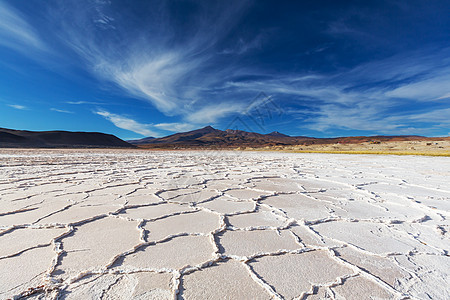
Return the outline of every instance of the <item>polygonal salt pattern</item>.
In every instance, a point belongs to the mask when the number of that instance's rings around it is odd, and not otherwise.
[[[203,151],[65,150],[5,150],[0,150],[0,293],[0,298],[57,299],[293,299],[402,299],[446,299],[450,297],[449,282],[450,188],[450,163],[447,158],[431,157],[269,153],[263,152]]]

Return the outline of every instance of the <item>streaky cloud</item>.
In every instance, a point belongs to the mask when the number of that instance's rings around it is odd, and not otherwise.
[[[19,110],[28,110],[28,107],[24,106],[25,105],[12,104],[8,104],[8,106]]]
[[[30,48],[41,51],[46,50],[46,46],[39,37],[36,31],[30,26],[22,15],[3,1],[0,1],[0,46],[7,47],[25,54],[29,54]]]
[[[84,77],[90,80],[89,92],[75,92],[72,98],[61,97],[61,102],[45,106],[70,111],[69,105],[91,105],[97,114],[120,127],[154,136],[161,131],[183,131],[206,125],[225,126],[228,121],[262,105],[255,97],[262,92],[269,96],[289,114],[285,123],[292,122],[292,128],[309,129],[311,134],[353,131],[388,133],[430,132],[446,123],[439,111],[447,111],[450,97],[450,50],[446,31],[431,33],[412,42],[409,27],[416,22],[416,16],[429,16],[437,7],[434,2],[419,7],[430,7],[430,12],[414,10],[413,4],[373,5],[378,14],[389,6],[406,20],[394,19],[390,16],[371,15],[367,5],[340,4],[339,14],[332,8],[306,4],[306,12],[290,10],[305,5],[259,4],[253,1],[143,1],[129,5],[124,1],[50,0],[44,4],[31,0],[27,4],[0,0],[0,50],[13,57],[17,51],[22,61],[15,66],[24,78],[35,70],[25,66],[28,61],[24,56],[33,59],[53,77],[85,86]],[[440,30],[439,24],[447,24],[448,16],[433,23],[428,19],[417,28]],[[398,29],[406,38],[386,30],[398,22],[402,24]],[[317,20],[307,19],[309,9],[317,9]],[[122,110],[116,115],[107,110],[114,105],[120,105]],[[135,109],[149,105],[154,106],[144,113]],[[15,103],[15,97],[8,96],[4,104]],[[378,18],[387,21],[386,27],[379,26]],[[157,118],[144,121],[150,113]],[[143,124],[133,120],[137,115]],[[0,62],[5,67],[11,62]],[[29,108],[35,108],[28,99]],[[38,8],[36,15],[29,13]]]
[[[60,113],[64,113],[73,114],[74,112],[67,110],[54,108],[50,108],[51,111],[59,112]]]
[[[95,3],[95,10],[87,9],[78,1],[70,1],[52,14],[62,25],[58,37],[84,60],[92,72],[101,79],[113,82],[132,96],[150,101],[163,113],[170,116],[187,116],[191,114],[192,103],[199,105],[207,104],[205,99],[210,90],[221,84],[226,74],[235,73],[234,66],[220,72],[217,68],[211,68],[214,64],[214,56],[218,54],[214,47],[230,30],[248,6],[249,1],[236,1],[233,5],[215,4],[213,9],[198,2],[196,15],[181,33],[173,21],[167,2],[153,3],[153,21],[146,24],[148,32],[153,34],[144,35],[134,28],[117,26],[123,17],[112,11],[108,2]],[[67,11],[66,7],[72,7],[70,15],[57,12]],[[190,35],[187,40],[184,35]],[[101,34],[105,38],[99,38]]]
[[[98,102],[84,101],[66,101],[65,103],[73,105],[81,105],[85,104],[96,105],[105,104],[103,103]]]
[[[183,132],[190,131],[196,129],[197,129],[197,125],[186,123],[158,123],[160,124],[155,124],[154,127],[164,130],[174,132]]]
[[[237,115],[241,114],[245,108],[245,103],[237,103],[233,104],[227,103],[218,103],[220,104],[205,106],[186,116],[186,120],[193,123],[200,124],[212,124],[221,118],[234,114]]]
[[[93,112],[96,114],[101,116],[107,120],[113,123],[116,127],[134,132],[140,134],[144,136],[152,136],[156,137],[161,135],[148,128],[152,125],[148,124],[143,124],[136,121],[130,118],[125,117],[120,115],[111,113],[103,110]]]

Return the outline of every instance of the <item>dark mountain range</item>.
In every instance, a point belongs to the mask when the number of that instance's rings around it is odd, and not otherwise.
[[[126,142],[113,135],[94,132],[43,131],[39,132],[35,131],[28,131],[0,128],[0,148],[134,148],[137,146],[141,148],[160,148],[165,149],[188,148],[225,148],[278,146],[301,145],[324,144],[354,144],[366,142],[378,143],[392,141],[447,140],[450,138],[430,138],[419,136],[368,136],[325,138],[318,138],[299,136],[293,137],[277,132],[272,132],[268,134],[262,134],[237,130],[228,129],[224,131],[208,126],[203,128],[187,132],[179,133],[160,138],[156,138],[150,137]]]
[[[237,130],[228,129],[224,131],[209,126],[203,128],[187,132],[179,133],[160,138],[146,138],[129,142],[144,148],[209,148],[213,147],[218,148],[256,147],[295,145],[330,144],[347,144],[369,142],[404,141],[436,139],[419,136],[364,136],[348,137],[326,138],[317,138],[301,136],[292,137],[275,131],[268,134],[262,134]]]
[[[237,130],[228,129],[224,131],[208,126],[203,128],[188,132],[178,133],[164,137],[143,141],[144,139],[136,141],[129,141],[130,143],[148,148],[173,147],[181,146],[182,147],[225,147],[261,145],[285,145],[293,143],[295,139],[286,135],[276,132],[269,134],[262,134]]]
[[[94,132],[79,132],[57,131],[29,131],[0,128],[0,148],[135,148],[135,146],[124,141],[113,135]]]

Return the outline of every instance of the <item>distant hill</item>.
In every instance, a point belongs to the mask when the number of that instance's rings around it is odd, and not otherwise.
[[[278,132],[274,132],[267,134],[262,134],[237,130],[228,129],[224,131],[208,126],[203,128],[187,132],[177,133],[164,137],[147,140],[143,139],[136,141],[129,141],[133,144],[146,148],[190,148],[217,147],[224,148],[246,146],[259,146],[290,145],[296,143],[299,139]],[[312,139],[307,137],[304,139]]]
[[[0,128],[0,148],[135,148],[135,146],[120,139],[113,135],[95,132],[79,132],[57,131],[29,131]]]
[[[224,131],[209,126],[203,128],[187,132],[179,133],[160,138],[150,139],[143,139],[135,141],[129,141],[130,143],[147,148],[186,147],[190,148],[195,147],[233,147],[237,146],[276,145],[288,145],[293,143],[296,139],[277,132],[273,132],[269,134],[262,134],[237,130],[228,129]]]
[[[268,134],[265,134],[269,136],[280,137],[289,137],[289,135],[286,135],[279,132],[277,131],[273,131],[275,132],[272,132]]]
[[[95,132],[42,131],[29,131],[0,128],[0,148],[137,148],[186,149],[205,148],[231,148],[248,147],[255,148],[300,145],[355,144],[367,142],[374,143],[380,143],[392,141],[424,141],[449,140],[449,137],[439,138],[431,138],[419,136],[359,136],[353,137],[319,138],[300,136],[292,137],[276,131],[267,134],[263,134],[238,130],[228,129],[224,131],[208,126],[203,128],[187,132],[178,133],[160,138],[149,137],[126,142],[113,135]]]
[[[146,137],[146,138],[130,140],[125,141],[131,144],[139,145],[140,144],[146,144],[150,142],[156,138],[152,137]]]
[[[143,148],[226,148],[249,147],[283,146],[294,145],[333,144],[345,144],[369,142],[376,143],[390,141],[405,141],[447,139],[445,138],[430,138],[419,136],[366,136],[348,137],[326,138],[319,138],[300,136],[292,137],[276,131],[268,134],[262,134],[237,130],[228,129],[224,131],[208,126],[203,128],[187,132],[178,133],[160,138],[147,138],[128,142]]]

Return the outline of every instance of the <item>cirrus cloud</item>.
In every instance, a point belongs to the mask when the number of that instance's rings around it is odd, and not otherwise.
[[[94,113],[103,117],[107,120],[111,122],[119,128],[131,131],[140,134],[144,136],[159,136],[159,134],[148,128],[152,125],[148,124],[143,124],[136,121],[130,118],[108,112],[103,110],[99,110],[94,112]]]

